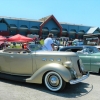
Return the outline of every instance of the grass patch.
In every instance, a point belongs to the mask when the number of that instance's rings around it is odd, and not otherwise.
[[[16,44],[16,46],[12,46],[14,45],[12,44],[11,43],[10,48],[14,48],[21,49],[23,47],[19,44]]]

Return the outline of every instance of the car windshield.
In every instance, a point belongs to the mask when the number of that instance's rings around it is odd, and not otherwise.
[[[42,50],[42,45],[38,44],[29,44],[29,50],[31,51],[35,51]]]
[[[91,53],[96,53],[100,52],[98,48],[94,47],[85,47],[83,50],[84,54],[86,52],[90,54]]]

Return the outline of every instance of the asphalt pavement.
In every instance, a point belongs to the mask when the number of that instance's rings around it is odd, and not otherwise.
[[[9,80],[1,79],[0,80],[0,100],[100,100],[100,76],[99,74],[95,74],[91,73],[88,79],[87,79],[80,83],[73,85],[67,84],[66,88],[61,92],[52,92],[47,89],[44,85],[28,83],[23,83]]]

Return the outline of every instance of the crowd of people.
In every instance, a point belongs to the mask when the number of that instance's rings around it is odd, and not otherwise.
[[[1,51],[2,49],[11,48],[17,48],[17,43],[15,42],[10,43],[6,42],[3,42],[0,46]],[[25,49],[27,49],[28,45],[28,43],[26,42],[22,43],[18,43],[20,46],[20,48]]]
[[[61,46],[78,46],[83,45],[83,40],[81,39],[70,39],[66,37],[60,38],[62,37],[58,38],[54,38],[52,33],[49,33],[47,38],[45,39],[41,38],[39,42],[40,42],[40,44],[44,46],[46,49],[51,51],[55,49],[54,47],[55,43],[58,47]]]
[[[37,43],[42,45],[43,47],[43,49],[50,51],[55,51],[55,49],[58,50],[58,47],[61,46],[68,46],[81,45],[83,44],[83,41],[81,40],[76,39],[74,40],[70,39],[66,37],[61,37],[63,38],[59,37],[61,38],[54,38],[53,34],[51,33],[49,33],[47,37],[48,38],[43,38],[43,37],[35,39],[37,40],[33,42],[35,42],[35,45]],[[16,44],[18,43],[14,42],[10,43],[10,44],[6,42],[5,42],[1,44],[1,49],[6,48],[4,47],[16,48]],[[19,43],[22,49],[27,49],[28,45],[28,42],[23,42],[25,43]],[[56,44],[57,48],[54,47]],[[12,43],[12,47],[11,45]]]

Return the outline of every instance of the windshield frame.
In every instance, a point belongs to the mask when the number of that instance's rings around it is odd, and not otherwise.
[[[43,50],[43,46],[40,44],[29,44],[28,48],[30,52],[31,51],[32,52],[39,51]]]

